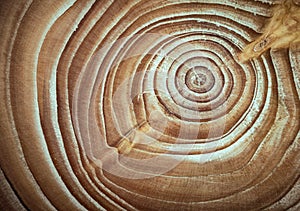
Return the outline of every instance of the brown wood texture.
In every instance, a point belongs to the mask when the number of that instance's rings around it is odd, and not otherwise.
[[[0,210],[287,210],[296,211],[300,209],[300,48],[299,42],[300,28],[299,1],[255,0],[127,0],[0,0],[0,204]]]

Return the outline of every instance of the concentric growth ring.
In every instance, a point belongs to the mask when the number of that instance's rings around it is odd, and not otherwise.
[[[269,210],[298,209],[300,197],[299,182],[300,157],[299,148],[300,107],[299,94],[300,53],[298,46],[283,50],[270,50],[259,57],[243,63],[238,60],[238,56],[244,47],[259,36],[266,21],[272,15],[270,8],[276,3],[272,1],[199,0],[191,1],[107,1],[58,1],[6,2],[0,10],[11,7],[10,19],[0,21],[5,30],[1,38],[3,46],[1,60],[3,65],[0,77],[0,119],[1,123],[0,176],[5,182],[0,190],[8,193],[5,208],[12,205],[36,210],[138,210]]]

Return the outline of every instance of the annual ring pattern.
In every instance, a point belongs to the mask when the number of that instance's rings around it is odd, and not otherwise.
[[[95,0],[53,0],[49,1],[22,0],[18,1],[2,1],[0,8],[2,30],[0,34],[1,47],[0,96],[0,178],[0,208],[17,210],[300,210],[300,46],[292,43],[288,48],[268,49],[255,58],[240,60],[243,49],[263,34],[265,25],[273,16],[272,9],[285,1],[261,0],[257,1],[235,0],[183,0],[161,1],[131,0],[127,1]],[[272,40],[261,44],[268,45]]]

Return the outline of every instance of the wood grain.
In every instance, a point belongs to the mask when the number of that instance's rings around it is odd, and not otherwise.
[[[151,1],[141,0],[118,1],[104,0],[40,0],[2,0],[0,6],[0,168],[0,210],[300,210],[300,78],[299,13],[298,1],[194,0]],[[265,40],[270,36],[276,36],[276,42]],[[263,42],[259,50],[254,47]]]

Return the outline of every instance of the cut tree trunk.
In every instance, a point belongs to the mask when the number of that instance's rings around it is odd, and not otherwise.
[[[0,8],[0,210],[300,210],[300,23],[299,1],[249,0],[127,0],[1,0]]]

